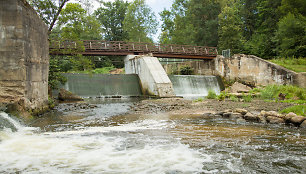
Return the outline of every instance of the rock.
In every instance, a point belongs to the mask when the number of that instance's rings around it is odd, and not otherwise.
[[[295,113],[291,112],[289,113],[286,115],[285,115],[284,119],[289,122],[290,122],[291,118],[297,116]]]
[[[248,111],[246,109],[242,109],[239,108],[235,109],[236,114],[237,113],[241,113],[239,114],[245,115]]]
[[[304,120],[300,125],[301,128],[306,128],[306,120]]]
[[[246,120],[241,118],[239,118],[235,121],[239,124],[246,123]]]
[[[239,113],[231,113],[229,117],[229,118],[233,119],[237,119],[242,118],[242,115]]]
[[[266,118],[269,123],[274,124],[280,124],[285,123],[285,120],[281,118],[273,116],[267,116],[267,118]]]
[[[227,112],[223,114],[223,117],[229,118],[232,114],[231,112]]]
[[[258,116],[260,122],[263,123],[267,123],[267,121],[265,117],[260,115],[261,116]]]
[[[264,113],[266,114],[263,116],[269,117],[267,116],[280,117],[281,119],[282,115],[275,111],[269,111]]]
[[[230,88],[230,92],[233,93],[248,93],[251,89],[251,88],[245,85],[238,82],[235,82]]]
[[[83,101],[83,99],[79,96],[76,95],[71,92],[64,89],[60,89],[58,96],[59,100],[64,101]]]
[[[246,120],[251,121],[259,121],[259,117],[255,115],[253,115],[253,114],[249,112],[245,114],[243,118]]]
[[[306,121],[306,117],[300,116],[295,116],[291,118],[290,121],[292,123],[296,125],[300,125],[305,119]]]

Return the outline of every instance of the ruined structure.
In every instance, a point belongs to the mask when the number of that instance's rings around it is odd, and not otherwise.
[[[47,105],[48,98],[48,81],[49,59],[49,47],[47,27],[34,10],[25,0],[1,0],[0,3],[0,103],[11,104],[16,103],[28,109],[39,109]]]

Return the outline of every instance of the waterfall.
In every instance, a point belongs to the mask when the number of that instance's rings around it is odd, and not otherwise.
[[[88,97],[111,96],[141,96],[142,94],[141,89],[139,83],[139,79],[138,75],[134,74],[90,74],[92,75],[86,74],[72,74],[68,73],[63,75],[67,78],[67,83],[62,87],[82,97]]]
[[[17,121],[10,117],[7,113],[1,112],[0,113],[0,129],[9,128],[13,131],[17,131],[21,129],[23,126]]]
[[[209,90],[213,90],[216,94],[220,94],[223,85],[221,81],[218,77],[214,76],[210,76],[190,75],[169,75],[169,77],[173,84],[173,86],[176,96],[180,96],[189,98],[196,97],[204,97],[208,95]]]

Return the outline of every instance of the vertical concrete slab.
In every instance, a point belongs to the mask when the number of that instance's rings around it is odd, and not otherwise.
[[[49,53],[48,30],[45,24],[36,13],[34,9],[24,0],[1,0],[0,3],[0,103],[5,103],[9,104],[18,102],[25,107],[31,109],[37,109],[45,106],[48,101],[48,80],[49,58]]]
[[[151,95],[161,97],[171,97],[175,96],[172,83],[166,73],[162,66],[156,57],[146,56],[142,56],[128,55],[125,59],[125,70],[126,74],[138,74],[140,81],[143,93],[143,94],[147,95]]]

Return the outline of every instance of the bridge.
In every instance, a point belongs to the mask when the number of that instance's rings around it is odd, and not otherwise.
[[[71,55],[72,52],[84,55],[85,56],[117,56],[138,55],[142,55],[152,53],[154,57],[164,58],[187,59],[213,59],[217,56],[218,52],[216,47],[198,46],[185,45],[163,44],[136,42],[114,41],[87,40],[74,41],[70,40],[66,40],[64,41],[51,41],[49,49],[50,51],[50,55]]]

